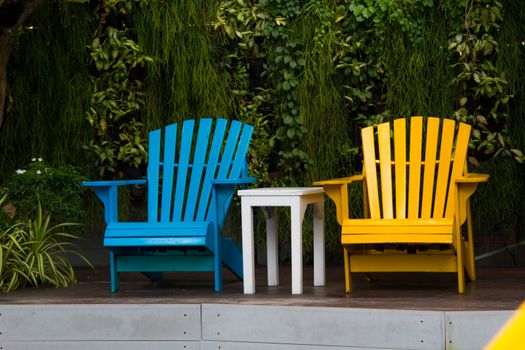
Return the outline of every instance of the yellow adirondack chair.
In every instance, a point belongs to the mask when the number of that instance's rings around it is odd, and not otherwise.
[[[488,181],[488,175],[467,173],[466,157],[471,127],[460,122],[456,137],[456,122],[450,119],[427,118],[426,137],[423,139],[423,117],[411,117],[409,125],[409,140],[407,140],[407,119],[401,118],[393,121],[393,151],[391,145],[391,132],[390,123],[383,123],[375,127],[362,128],[362,139],[364,162],[362,175],[316,182],[314,184],[323,186],[326,194],[334,201],[337,209],[337,219],[342,228],[341,237],[344,252],[345,282],[346,294],[351,292],[351,272],[457,272],[459,294],[464,293],[464,268],[471,280],[475,280],[472,225],[471,221],[469,199],[479,183]],[[350,218],[349,208],[348,185],[356,181],[363,181],[365,218],[357,219]],[[461,226],[467,220],[467,236],[461,235]],[[425,147],[424,160],[421,153]],[[407,143],[410,149],[407,155]]]

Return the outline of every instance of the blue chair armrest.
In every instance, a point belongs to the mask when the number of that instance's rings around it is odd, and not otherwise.
[[[88,181],[82,182],[82,186],[92,187],[96,195],[102,202],[104,206],[104,216],[106,224],[118,221],[118,186],[129,185],[138,185],[147,184],[147,179],[139,179],[137,180],[124,180],[102,181]]]
[[[212,185],[212,205],[215,205],[216,212],[217,218],[216,217],[217,222],[223,222],[224,217],[226,216],[227,210],[229,206],[226,205],[234,194],[237,185],[247,185],[255,182],[256,178],[254,177],[241,177],[243,178],[231,179],[216,179],[211,181]]]
[[[136,185],[147,184],[147,180],[145,179],[139,179],[135,180],[119,180],[97,181],[86,181],[82,182],[82,186],[91,187],[98,187],[113,186],[132,185]]]

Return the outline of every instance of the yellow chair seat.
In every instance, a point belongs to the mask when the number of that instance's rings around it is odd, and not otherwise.
[[[430,219],[426,220],[418,219],[348,219],[343,221],[342,230],[342,236],[341,240],[342,244],[361,244],[384,243],[399,243],[452,244],[453,240],[453,231],[454,219]]]

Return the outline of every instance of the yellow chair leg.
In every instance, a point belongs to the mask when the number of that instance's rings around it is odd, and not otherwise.
[[[346,294],[350,293],[352,288],[351,281],[350,266],[348,249],[345,247],[343,247],[344,254],[344,258],[345,278],[345,290]]]
[[[456,194],[455,198],[456,204],[456,216],[454,221],[455,229],[454,235],[455,240],[457,265],[458,281],[458,291],[459,295],[464,293],[465,282],[464,273],[465,269],[463,265],[463,251],[462,253],[463,246],[461,232],[461,225],[459,220],[460,214],[459,205],[458,192],[456,189]]]
[[[470,201],[467,201],[467,207],[466,205],[467,215],[467,219],[468,241],[468,256],[469,262],[468,266],[471,267],[467,270],[470,281],[476,281],[476,275],[474,255],[474,244],[471,213]]]

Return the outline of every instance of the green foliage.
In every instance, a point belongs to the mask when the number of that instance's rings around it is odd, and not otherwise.
[[[185,119],[192,119],[207,116],[227,116],[233,109],[231,95],[229,91],[230,73],[217,69],[224,56],[217,45],[217,38],[211,23],[216,10],[216,2],[204,0],[195,1],[145,1],[133,14],[138,41],[146,54],[154,59],[154,64],[148,69],[145,83],[147,87],[143,118],[147,129],[156,128],[170,122],[179,122]]]
[[[84,116],[89,103],[92,88],[87,71],[89,56],[86,46],[92,39],[93,27],[93,15],[86,4],[73,3],[60,0],[42,1],[42,3],[19,30],[7,68],[8,96],[6,116],[0,132],[0,183],[7,178],[12,172],[30,159],[32,155],[38,154],[54,165],[75,164],[82,167],[86,171],[91,165],[86,161],[82,147],[89,135],[89,128]]]
[[[79,237],[66,232],[67,228],[79,224],[69,223],[63,223],[50,227],[50,216],[43,216],[39,201],[36,217],[25,223],[19,223],[0,231],[0,291],[9,292],[21,286],[30,285],[36,287],[47,285],[55,287],[66,287],[76,282],[74,271],[65,254],[75,254],[82,258],[89,265],[88,261],[76,251],[75,246],[71,241]]]
[[[94,161],[100,176],[110,176],[115,174],[118,165],[125,165],[137,168],[146,162],[147,156],[147,142],[144,127],[140,121],[140,112],[144,105],[143,88],[141,73],[153,62],[152,58],[142,53],[142,49],[136,42],[129,38],[129,31],[125,28],[121,30],[109,26],[106,31],[99,32],[89,47],[96,71],[92,79],[94,86],[90,107],[87,113],[87,118],[93,130],[93,137],[84,148],[94,155]],[[117,11],[117,7],[109,7],[110,14]],[[130,6],[127,2],[117,2],[113,6],[118,4]]]
[[[54,167],[46,163],[40,158],[33,158],[32,162],[22,169],[18,169],[8,178],[3,189],[4,194],[8,196],[10,204],[16,212],[13,218],[18,221],[26,221],[35,215],[38,201],[41,201],[44,205],[43,210],[54,218],[54,222],[75,221],[81,222],[86,218],[85,201],[83,194],[85,190],[81,185],[81,181],[85,179],[76,168],[69,166]]]
[[[452,84],[459,89],[458,108],[455,113],[456,119],[467,122],[473,126],[471,142],[472,154],[469,160],[476,165],[488,156],[495,156],[502,154],[513,157],[520,163],[525,161],[523,153],[519,150],[512,147],[508,131],[508,102],[513,97],[509,90],[508,83],[504,72],[495,64],[500,48],[495,36],[500,27],[503,20],[501,3],[490,0],[468,0],[464,32],[454,34],[448,47],[456,53],[457,61],[453,66],[458,70],[457,76],[452,80]]]

